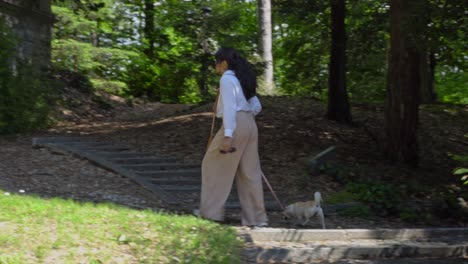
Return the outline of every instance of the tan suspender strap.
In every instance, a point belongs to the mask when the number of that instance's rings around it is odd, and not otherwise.
[[[217,89],[216,99],[215,100],[213,108],[213,112],[212,123],[209,137],[208,141],[207,148],[208,149],[213,139],[214,135],[214,129],[216,116],[218,100],[219,100],[220,91],[221,90]]]

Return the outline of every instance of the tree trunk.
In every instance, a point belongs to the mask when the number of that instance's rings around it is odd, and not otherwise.
[[[208,100],[210,97],[208,90],[207,79],[209,72],[209,65],[212,59],[212,55],[207,52],[204,52],[204,53],[200,55],[200,76],[198,79],[198,84],[201,96],[204,100]]]
[[[274,83],[273,66],[272,43],[272,34],[271,11],[271,0],[258,0],[258,22],[260,34],[260,43],[259,47],[262,58],[265,64],[265,70],[264,68],[263,78],[265,89],[268,94],[274,94]]]
[[[154,63],[155,56],[154,49],[155,38],[154,13],[154,0],[144,0],[144,26],[143,30],[144,34],[144,40],[147,44],[146,49],[145,47],[144,53],[150,61]],[[146,93],[148,99],[153,100],[159,100],[155,90],[156,88],[152,86],[147,88]]]
[[[151,60],[155,59],[154,58],[154,50],[155,36],[154,31],[155,33],[154,18],[154,1],[152,0],[145,0],[144,3],[145,7],[144,8],[145,21],[144,30],[145,37],[148,44],[146,49],[145,52],[146,56]]]
[[[98,47],[100,47],[100,27],[101,23],[100,22],[100,18],[96,19],[96,27],[92,34],[92,42],[93,46]]]
[[[437,101],[437,94],[435,88],[435,74],[436,60],[435,53],[432,51],[431,50],[429,57],[429,84],[432,96],[432,101],[433,103]]]
[[[434,76],[435,72],[434,73],[435,67],[435,57],[433,52],[425,54],[421,58],[421,88],[420,93],[421,99],[421,103],[428,104],[433,104],[436,100],[435,86],[434,84],[435,80]]]
[[[203,100],[212,100],[212,99],[208,91],[208,83],[209,67],[213,56],[210,51],[210,44],[209,40],[210,36],[209,31],[209,17],[211,12],[211,8],[206,7],[199,9],[201,10],[202,20],[201,29],[199,37],[199,43],[201,47],[201,53],[199,57],[200,67],[200,74],[198,78],[198,84],[201,96]]]
[[[346,42],[345,19],[345,0],[331,0],[331,16],[332,20],[331,29],[332,32],[331,55],[329,67],[329,73],[328,106],[327,118],[333,120],[343,123],[351,123],[352,121],[349,102],[346,87]]]
[[[418,153],[417,130],[419,118],[419,101],[421,82],[421,62],[425,52],[421,42],[424,25],[422,20],[418,20],[418,11],[424,1],[418,0],[391,0],[390,9],[390,23],[391,27],[390,38],[391,43],[387,86],[387,93],[385,109],[385,122],[386,140],[385,153],[387,158],[391,161],[397,163],[401,163],[412,166],[417,166],[418,162]]]

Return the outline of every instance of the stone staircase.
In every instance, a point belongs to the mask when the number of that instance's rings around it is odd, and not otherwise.
[[[120,174],[130,179],[153,192],[172,208],[176,208],[178,211],[185,210],[190,211],[198,206],[200,190],[201,190],[201,164],[186,164],[171,157],[165,157],[156,153],[140,152],[132,150],[125,146],[102,142],[90,137],[45,137],[43,138],[34,138],[32,143],[34,148],[47,148],[52,151],[59,152],[63,152],[87,159],[95,164]],[[235,187],[234,185],[232,191],[226,204],[226,209],[240,209],[240,205],[238,201]],[[272,211],[281,210],[268,190],[265,190],[265,203],[267,210]]]

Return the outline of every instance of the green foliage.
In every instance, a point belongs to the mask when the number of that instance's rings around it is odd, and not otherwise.
[[[328,83],[328,68],[330,48],[330,14],[329,1],[316,1],[310,2],[277,0],[273,6],[275,26],[274,39],[275,76],[277,85],[285,94],[314,96],[326,100]],[[389,5],[387,0],[365,0],[361,1],[347,1],[346,20],[347,41],[346,46],[347,66],[347,88],[351,102],[358,103],[382,103],[386,94],[387,64],[387,56],[389,48]],[[414,19],[427,21],[419,24],[429,25],[428,29],[421,31],[419,44],[423,43],[436,57],[435,89],[442,102],[466,104],[468,100],[466,66],[466,39],[465,34],[467,25],[464,21],[464,1],[429,0],[419,7]]]
[[[379,215],[396,214],[400,211],[400,207],[404,199],[405,195],[405,191],[399,186],[394,184],[388,183],[382,181],[369,179],[367,180],[361,180],[347,183],[346,190],[357,195],[358,199],[366,203]]]
[[[441,66],[442,67],[437,67],[436,76],[436,83],[438,96],[440,101],[446,103],[461,104],[468,105],[468,73],[463,71],[460,69],[454,69],[450,67],[446,66],[445,67]]]
[[[370,218],[372,215],[371,211],[368,206],[356,204],[338,211],[339,214],[344,216],[353,217]]]
[[[53,102],[53,93],[52,82],[44,77],[40,78],[38,70],[33,69],[31,65],[24,63],[13,55],[16,53],[15,44],[15,37],[4,22],[0,19],[0,51],[0,134],[8,134],[29,131],[48,126],[48,114],[50,110],[50,106]]]
[[[111,94],[120,95],[125,95],[127,92],[127,87],[126,83],[120,81],[116,81],[101,79],[92,79],[91,82],[94,88],[98,91],[104,91]]]
[[[315,1],[304,5],[302,1],[279,1],[275,8],[275,18],[278,29],[274,41],[275,72],[278,85],[285,94],[300,95],[312,95],[317,98],[326,99],[328,83],[328,66],[330,57],[330,12],[329,1]],[[367,101],[372,102],[382,102],[385,94],[386,66],[386,57],[389,36],[388,31],[388,10],[387,1],[362,1],[350,3],[347,7],[346,27],[347,31],[347,55],[348,59],[347,66],[348,71],[347,78],[347,85],[350,99],[355,102]]]
[[[95,47],[88,43],[79,42],[71,39],[65,40],[54,40],[52,44],[52,60],[55,66],[60,69],[68,69],[88,76],[92,80],[96,80],[92,83],[95,84],[97,89],[102,87],[101,83],[106,81],[114,87],[119,86],[115,91],[115,94],[123,94],[127,88],[125,82],[128,78],[126,71],[137,58],[138,54],[134,52],[111,48],[107,48]],[[104,90],[114,91],[110,88]]]
[[[468,155],[463,156],[457,155],[453,155],[452,158],[457,161],[460,162],[462,167],[459,167],[454,170],[453,174],[460,177],[461,181],[462,181],[463,185],[468,185]]]
[[[36,129],[45,127],[49,125],[48,120],[48,115],[50,111],[49,103],[52,98],[49,92],[52,90],[48,81],[38,79],[29,65],[23,65],[18,68],[18,75],[3,79],[0,89],[0,134],[7,134],[30,131]]]
[[[55,65],[60,68],[69,69],[87,75],[99,91],[102,87],[107,91],[113,91],[117,94],[132,97],[145,96],[149,99],[164,102],[198,103],[206,97],[208,92],[217,86],[217,78],[208,68],[212,60],[211,55],[221,45],[233,46],[251,55],[257,39],[255,33],[257,29],[255,3],[240,1],[168,1],[151,11],[155,21],[152,37],[154,42],[154,52],[150,57],[147,53],[149,40],[144,28],[144,16],[147,12],[142,2],[123,0],[103,0],[96,3],[89,1],[56,1],[53,11],[60,20],[54,26],[53,59]],[[213,10],[209,13],[203,11],[204,6]]]
[[[62,83],[62,86],[66,85],[64,86],[72,87],[83,93],[91,94],[94,90],[91,81],[84,75],[80,73],[69,70],[61,69],[53,69],[52,74],[58,81]]]
[[[372,215],[370,208],[366,205],[358,203],[351,205],[337,211],[339,214],[344,216],[368,218]],[[341,204],[350,203],[354,202],[359,201],[360,197],[357,193],[351,192],[348,190],[342,190],[327,197],[326,202],[328,204]]]
[[[52,61],[55,67],[61,69],[71,70],[77,73],[86,75],[90,79],[96,90],[103,90],[118,95],[125,95],[128,91],[128,70],[138,58],[140,55],[131,49],[124,49],[119,46],[119,38],[116,34],[121,31],[113,31],[113,28],[120,26],[119,21],[127,17],[125,15],[118,20],[113,12],[122,13],[118,6],[113,8],[114,1],[103,1],[103,6],[96,9],[85,3],[81,6],[70,6],[65,3],[54,5],[52,9],[60,21],[54,25],[54,39],[52,43]],[[119,35],[123,38],[127,38],[125,31]]]
[[[329,50],[330,42],[326,26],[329,20],[329,15],[330,11],[327,4],[321,2],[285,1],[278,1],[277,5],[273,5],[273,18],[277,27],[273,41],[273,55],[275,62],[275,72],[276,86],[280,88],[283,93],[290,95],[313,95],[319,98],[324,98],[328,80],[328,72]]]
[[[430,23],[428,23],[427,40],[429,47],[429,51],[435,54],[436,62],[435,76],[436,92],[439,100],[445,103],[464,104],[468,104],[468,77],[466,70],[468,67],[466,58],[468,55],[467,48],[466,33],[468,29],[468,23],[466,23],[466,15],[465,11],[466,2],[461,0],[428,0],[429,10],[428,15],[430,19]]]
[[[233,46],[252,60],[257,60],[258,30],[255,1],[229,0],[211,1],[207,0],[187,1],[168,0],[157,4],[152,12],[154,19],[154,30],[151,34],[154,52],[150,56],[146,53],[150,47],[144,24],[147,11],[142,1],[120,0],[80,1],[71,0],[63,1],[57,0],[52,8],[58,19],[54,26],[53,59],[56,66],[85,74],[101,87],[119,87],[110,89],[118,94],[131,97],[145,96],[152,101],[197,103],[207,99],[217,85],[218,78],[209,69],[214,51],[220,46]],[[315,97],[325,100],[327,96],[328,78],[328,67],[330,56],[330,1],[275,0],[273,6],[273,47],[276,85],[283,94]],[[389,46],[389,5],[387,0],[365,0],[347,3],[346,18],[347,42],[347,88],[351,102],[358,103],[365,102],[382,103],[384,99],[387,74],[387,57]],[[436,90],[441,102],[467,104],[466,46],[463,1],[428,0],[418,10],[417,19],[427,20],[428,29],[421,34],[422,41],[436,58],[435,78]],[[210,8],[212,12],[206,12],[206,7]]]
[[[350,171],[344,166],[335,162],[327,161],[317,166],[317,170],[321,173],[323,173],[333,177],[336,181],[341,183],[345,183],[350,180]]]
[[[348,2],[346,24],[348,37],[347,44],[347,88],[351,102],[383,102],[385,95],[385,87],[387,71],[387,56],[389,45],[389,7],[386,1],[381,0],[377,1],[364,0],[366,1]]]
[[[335,204],[344,203],[348,202],[357,201],[359,197],[354,193],[350,192],[346,190],[342,190],[329,196],[328,198],[327,196],[327,204]]]
[[[379,215],[398,215],[403,207],[401,205],[405,202],[405,198],[409,187],[404,185],[398,185],[381,180],[369,179],[363,179],[357,176],[356,174],[345,167],[333,162],[325,162],[317,168],[320,173],[324,173],[335,178],[335,180],[341,183],[345,186],[345,190],[336,193],[327,198],[327,203],[332,204],[351,202],[355,201],[365,203],[354,205],[340,212],[340,214],[350,216],[369,218],[372,214]]]
[[[432,216],[431,212],[423,212],[419,211],[409,210],[405,208],[402,208],[402,210],[399,214],[400,219],[401,219],[408,222],[431,222],[433,219],[433,214]]]

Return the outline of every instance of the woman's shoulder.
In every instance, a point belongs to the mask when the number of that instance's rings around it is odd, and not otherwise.
[[[223,73],[222,77],[236,77],[236,75],[234,71],[232,70],[227,70]]]
[[[221,80],[222,82],[227,81],[238,80],[234,72],[230,70],[226,71],[221,77]]]

